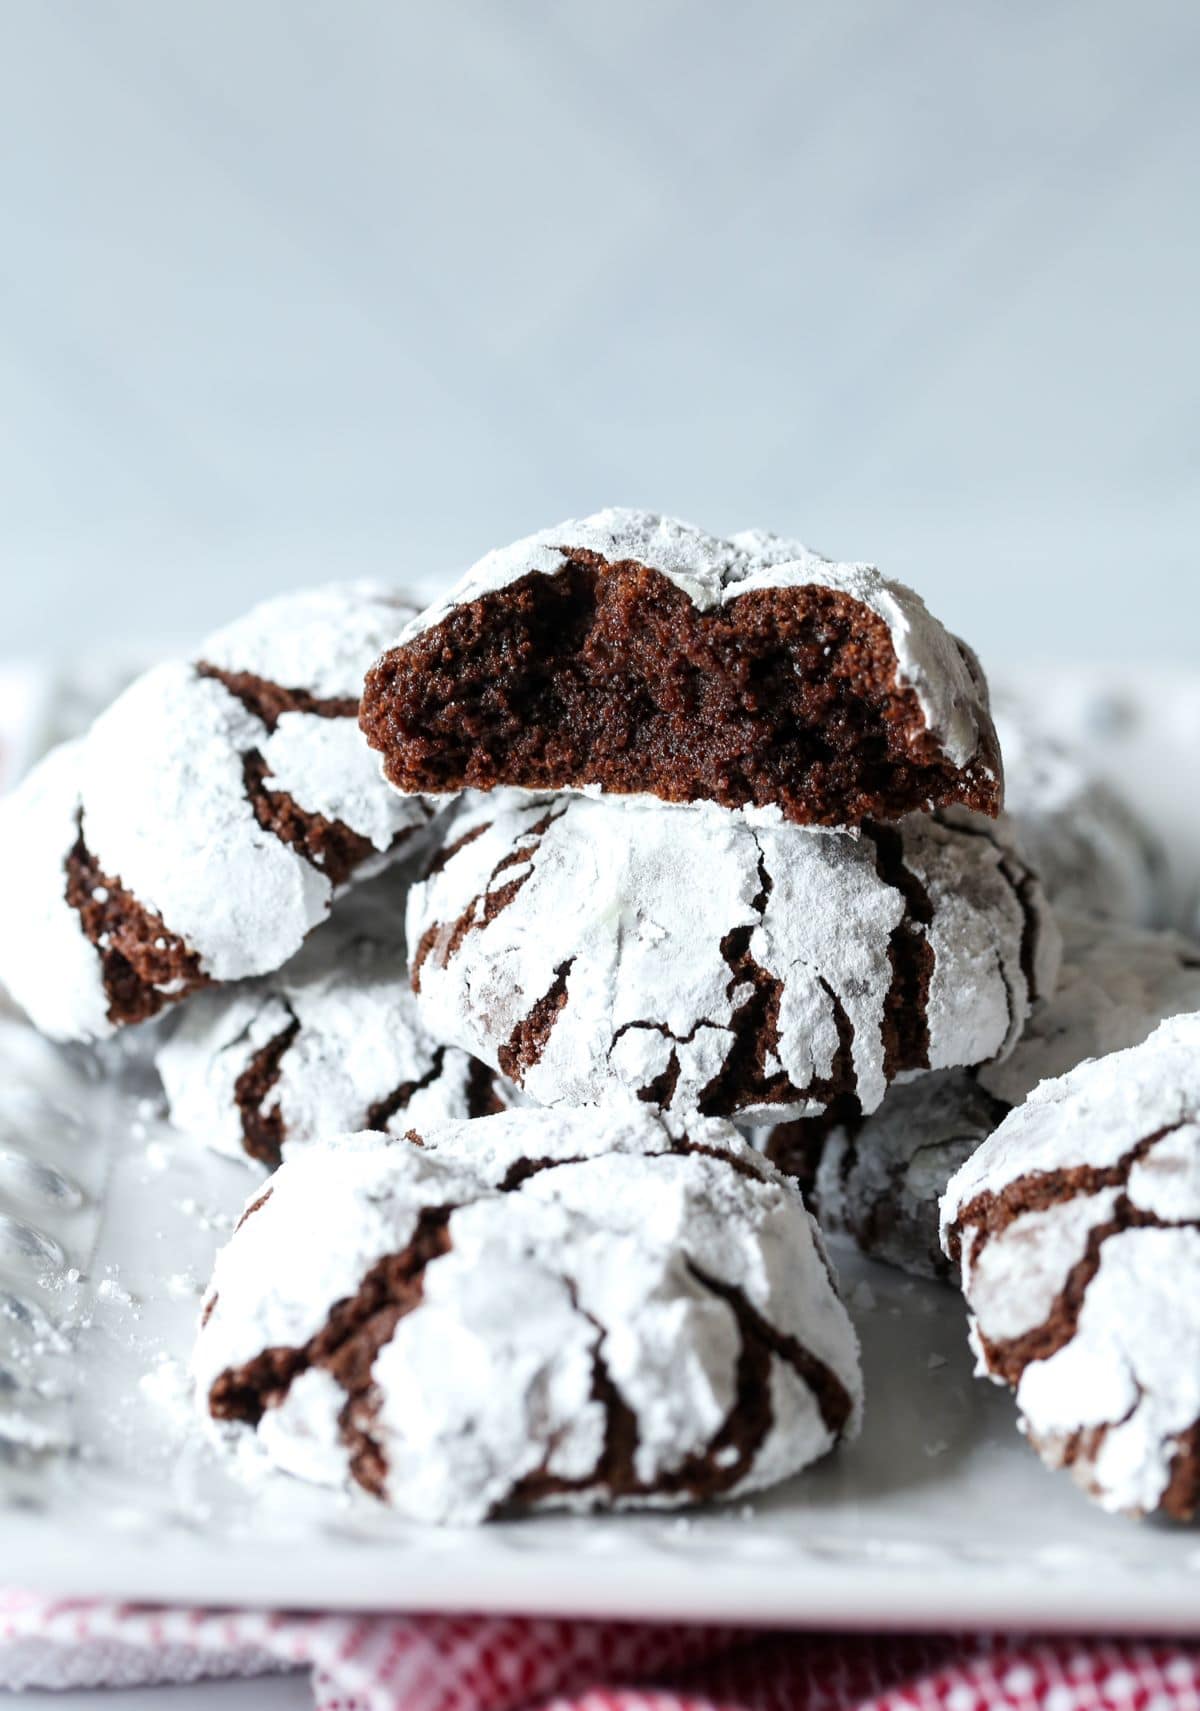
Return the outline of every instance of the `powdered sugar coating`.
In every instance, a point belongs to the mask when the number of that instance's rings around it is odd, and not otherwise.
[[[224,981],[275,967],[297,949],[308,931],[327,914],[333,887],[319,871],[259,824],[245,786],[242,757],[266,737],[262,724],[217,681],[198,677],[190,665],[174,661],[154,668],[129,687],[96,721],[84,741],[85,784],[82,829],[85,842],[103,867],[201,954],[207,974]]]
[[[755,590],[819,585],[845,594],[867,607],[887,625],[896,656],[898,682],[914,691],[927,727],[951,765],[963,768],[977,758],[991,732],[986,686],[974,656],[943,629],[913,590],[883,577],[874,566],[830,562],[795,542],[754,530],[722,540],[677,519],[615,506],[579,520],[569,520],[484,555],[450,591],[402,630],[397,646],[441,622],[451,611],[532,573],[551,574],[562,568],[564,548],[595,552],[611,563],[630,559],[662,573],[702,611],[712,610]]]
[[[854,1092],[866,1111],[879,1105],[891,1074],[914,1063],[887,1063],[889,1030],[928,1025],[923,1068],[978,1063],[1012,1049],[1031,1003],[1027,966],[1041,991],[1053,985],[1058,942],[1035,885],[994,823],[965,815],[949,823],[914,814],[893,829],[853,834],[795,827],[757,827],[716,807],[649,808],[615,799],[556,798],[537,803],[506,794],[472,803],[451,823],[436,870],[409,895],[409,934],[415,987],[430,1030],[502,1069],[541,1105],[584,1104],[623,1089],[659,1106],[779,1120],[818,1112],[838,1093]]]
[[[197,656],[216,668],[234,672],[246,672],[292,688],[303,688],[319,699],[359,699],[366,668],[386,643],[398,623],[406,623],[415,611],[409,599],[373,581],[362,579],[324,585],[275,597],[259,603],[247,613],[207,637]]]
[[[193,1365],[201,1408],[229,1400],[284,1470],[337,1485],[355,1474],[388,1503],[419,1520],[470,1524],[507,1507],[671,1506],[702,1494],[734,1498],[795,1472],[857,1430],[862,1397],[856,1338],[832,1283],[817,1231],[796,1193],[720,1124],[700,1125],[701,1153],[644,1111],[623,1107],[602,1112],[511,1112],[465,1124],[445,1122],[422,1129],[422,1147],[369,1134],[339,1138],[292,1156],[218,1258]],[[315,1347],[337,1302],[352,1304],[372,1271],[430,1231],[430,1216],[444,1230],[365,1375],[341,1366],[339,1378]],[[285,1387],[259,1406],[254,1363],[267,1351],[305,1350]]]
[[[1151,925],[1162,920],[1167,862],[1151,828],[1119,793],[1099,775],[1086,753],[1043,728],[1033,707],[1003,696],[993,710],[1005,762],[1007,807],[1017,827],[1021,842],[1056,908],[1139,925]]]
[[[361,876],[380,864],[394,843],[429,818],[423,802],[399,798],[382,786],[353,710],[365,670],[404,608],[389,592],[349,583],[268,602],[200,646],[196,659],[229,675],[228,684],[181,660],[157,666],[135,681],[96,721],[69,758],[49,757],[0,808],[0,870],[13,911],[12,931],[0,936],[0,977],[45,1032],[62,1039],[102,1039],[124,1018],[96,1000],[100,950],[88,946],[78,913],[66,900],[66,863],[79,837],[97,867],[182,942],[203,979],[223,982],[266,972],[286,961],[329,910],[335,883],[300,847],[259,821],[246,771],[248,758],[261,757],[267,800],[311,820],[336,822],[378,860],[358,860]],[[269,696],[283,691],[285,710],[264,709],[256,697],[263,684]],[[159,1001],[179,996],[176,985],[166,980],[155,988]],[[74,770],[78,787],[70,809],[67,773]],[[22,902],[28,894],[42,900],[34,912]]]
[[[1010,1056],[970,1074],[955,1071],[930,1076],[890,1089],[880,1109],[866,1120],[813,1133],[802,1164],[815,1175],[810,1203],[827,1231],[850,1235],[863,1250],[917,1276],[943,1276],[947,1268],[938,1237],[938,1205],[950,1179],[1014,1106],[1022,1103],[1041,1080],[1066,1073],[1084,1060],[1140,1044],[1167,1017],[1200,1009],[1200,947],[1172,932],[1156,932],[1080,916],[1063,916],[1063,960],[1056,991],[1036,1004],[1025,1033]],[[786,1169],[786,1148],[799,1149],[803,1139],[764,1131],[754,1137]]]
[[[955,1175],[943,1199],[943,1243],[960,1268],[981,1373],[1014,1386],[1028,1436],[1048,1463],[1068,1466],[1076,1480],[1107,1509],[1189,1515],[1200,1497],[1196,1450],[1200,1449],[1200,1014],[1169,1019],[1139,1046],[1085,1062],[1063,1077],[1042,1083]]]
[[[518,1101],[518,1091],[460,1049],[437,1042],[422,1026],[409,981],[403,928],[408,872],[398,867],[352,892],[291,960],[271,976],[194,996],[155,1059],[168,1099],[171,1121],[198,1141],[234,1158],[271,1164],[278,1144],[289,1149],[367,1125],[394,1134],[443,1117],[465,1118]],[[259,1098],[253,1099],[245,1084],[270,1053],[275,1075]]]
[[[0,978],[40,1030],[52,1038],[101,1037],[110,1030],[106,1018],[109,1003],[95,949],[85,936],[78,913],[67,905],[64,858],[77,839],[81,801],[81,743],[73,740],[54,749],[13,792],[0,800],[0,896],[3,900],[3,921],[0,925]]]

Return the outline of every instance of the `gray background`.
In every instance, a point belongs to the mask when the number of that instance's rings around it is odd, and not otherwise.
[[[207,0],[199,7],[144,0],[8,0],[0,12],[0,503],[6,652],[195,633],[271,589],[361,571],[433,583],[494,543],[607,502],[650,504],[724,531],[757,522],[904,576],[991,659],[1195,656],[1198,617],[1200,10],[1192,1],[1000,0],[514,3],[510,0]]]

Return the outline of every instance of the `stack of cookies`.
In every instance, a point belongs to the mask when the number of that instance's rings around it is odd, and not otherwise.
[[[1017,1388],[1036,1443],[1116,1506],[1189,1513],[1200,1493],[1200,1398],[1128,1352],[1133,1255],[1103,1267],[1129,1234],[1173,1237],[1172,1264],[1200,1271],[1195,1107],[1178,1042],[1146,1048],[1175,1075],[1175,1104],[1139,1129],[1142,1101],[1089,1152],[1086,1093],[1067,1087],[1033,1142],[1041,1078],[1145,1039],[1161,1016],[1200,1007],[1200,968],[1185,942],[1097,913],[1114,888],[1095,879],[1078,800],[1026,816],[1030,849],[1072,834],[1064,980],[1059,922],[1003,805],[1000,749],[978,660],[901,585],[758,532],[722,540],[657,515],[610,510],[492,552],[424,614],[365,584],[273,601],[128,689],[80,741],[54,752],[0,810],[0,890],[12,916],[0,941],[0,977],[52,1038],[95,1041],[149,1019],[173,1121],[190,1136],[265,1171],[213,1276],[193,1361],[201,1412],[296,1476],[362,1488],[418,1519],[463,1522],[536,1507],[664,1506],[740,1496],[789,1476],[855,1434],[863,1405],[858,1349],[816,1222],[915,1272],[963,1275],[983,1366]],[[1045,1382],[1050,1358],[1079,1372],[1117,1337],[1131,1364],[1124,1387]],[[1023,1228],[1054,1205],[1066,1256],[1058,1270]]]

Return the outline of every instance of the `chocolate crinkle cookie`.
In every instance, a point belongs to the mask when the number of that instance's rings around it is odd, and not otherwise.
[[[557,1114],[524,1109],[473,1121],[425,1124],[406,1141],[361,1133],[292,1154],[254,1202],[217,1260],[193,1360],[200,1406],[234,1441],[252,1431],[269,1460],[294,1475],[338,1486],[350,1481],[417,1520],[470,1524],[501,1513],[543,1508],[665,1507],[743,1495],[788,1477],[857,1431],[862,1397],[857,1343],[812,1221],[795,1189],[718,1122],[673,1129],[637,1107]]]
[[[520,1101],[520,1093],[498,1073],[461,1050],[433,1039],[422,1026],[408,977],[404,933],[407,868],[397,867],[353,891],[292,959],[273,975],[199,994],[188,1004],[156,1059],[174,1125],[217,1151],[275,1168],[283,1147],[303,1146],[326,1135],[366,1128],[398,1135],[427,1120],[487,1116]]]
[[[918,1276],[943,1277],[951,1272],[938,1236],[938,1205],[950,1179],[999,1124],[1043,1079],[1061,1075],[1085,1060],[1142,1043],[1165,1018],[1200,1009],[1200,947],[1173,932],[1155,932],[1081,916],[1062,917],[1064,952],[1057,990],[1036,1005],[1025,1033],[1010,1057],[970,1072],[956,1071],[927,1076],[890,1089],[879,1110],[869,1117],[840,1112],[754,1132],[754,1139],[781,1169],[796,1177],[826,1233],[848,1236],[862,1251]]]
[[[1054,905],[1059,909],[1143,926],[1165,924],[1168,860],[1153,830],[1120,793],[1100,776],[1087,751],[1044,729],[1030,703],[1004,695],[998,699],[995,716],[1005,762],[1006,802],[1022,845]]]
[[[267,602],[204,642],[193,661],[161,664],[132,683],[78,741],[54,750],[0,806],[0,978],[42,1031],[55,1038],[93,1040],[150,1017],[200,987],[276,970],[326,915],[336,891],[376,869],[430,817],[418,798],[399,798],[384,785],[357,725],[358,696],[367,664],[411,607],[372,584],[332,586]]]
[[[1036,881],[995,822],[952,812],[952,823],[915,814],[896,826],[866,825],[859,834],[783,826],[756,826],[719,808],[670,808],[566,796],[541,801],[501,793],[472,802],[450,825],[428,877],[410,893],[408,926],[413,982],[427,1028],[501,1070],[540,1105],[582,1105],[624,1090],[656,1108],[771,1121],[816,1114],[839,1100],[871,1112],[900,1074],[984,1062],[1013,1048],[1035,997],[1053,987],[1059,941]]]
[[[1140,1046],[1082,1064],[1066,1076],[1044,1083],[1009,1116],[950,1182],[943,1205],[943,1242],[960,1273],[981,1373],[1014,1389],[1025,1432],[1047,1465],[1067,1468],[1080,1486],[1107,1509],[1191,1519],[1200,1503],[1200,1014],[1167,1021]]]
[[[867,565],[830,563],[797,543],[753,531],[724,541],[675,520],[637,511],[611,509],[543,531],[479,560],[450,594],[411,623],[366,679],[362,726],[399,791],[435,793],[509,785],[539,791],[579,789],[762,809],[795,823],[849,825],[957,803],[994,816],[1002,803],[1002,774],[984,679],[974,654],[933,619],[917,595]]]

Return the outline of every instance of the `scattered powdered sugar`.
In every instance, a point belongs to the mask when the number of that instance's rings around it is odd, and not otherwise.
[[[201,1229],[222,1232],[226,1232],[232,1229],[234,1221],[231,1215],[221,1210],[201,1205],[194,1197],[186,1196],[177,1202],[177,1209],[187,1220]]]
[[[120,1283],[116,1275],[103,1278],[96,1284],[96,1296],[98,1301],[123,1307],[135,1308],[138,1304],[132,1294]]]
[[[138,1381],[139,1392],[177,1429],[184,1429],[191,1425],[194,1415],[192,1382],[183,1363],[166,1354],[161,1354],[153,1366],[148,1369]]]

